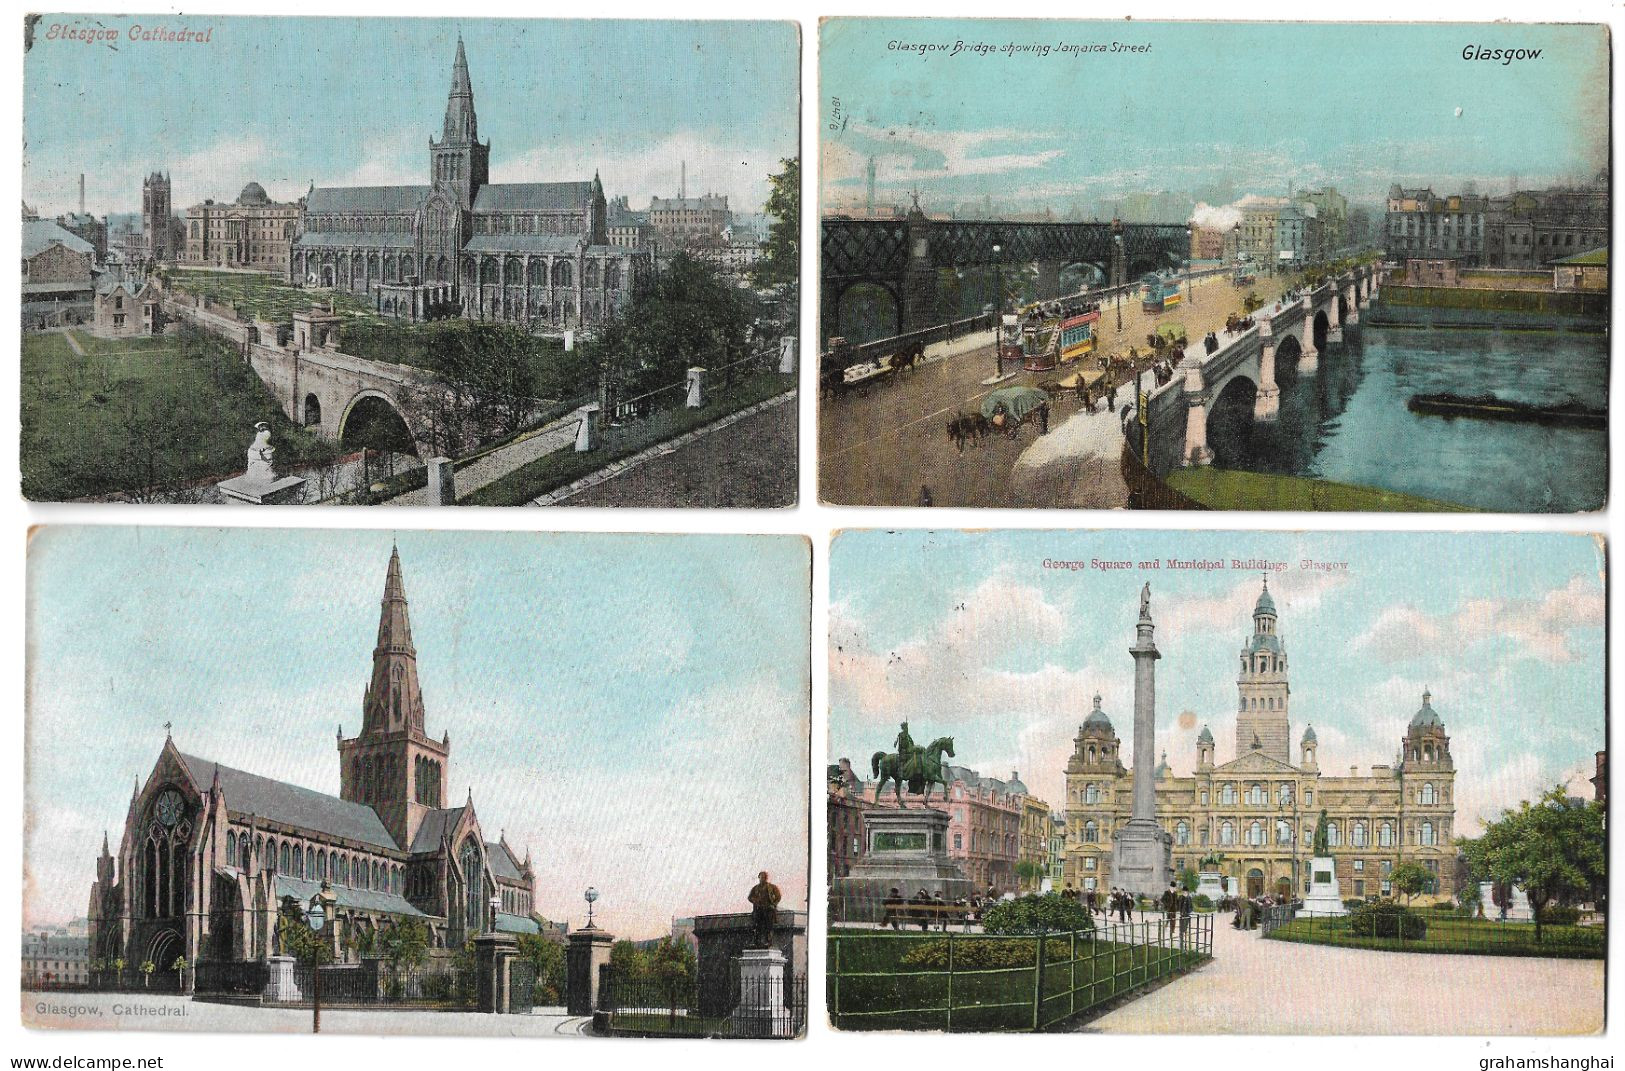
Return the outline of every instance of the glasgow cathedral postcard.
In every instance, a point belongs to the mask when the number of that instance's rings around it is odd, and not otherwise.
[[[453,533],[227,528],[40,528],[29,549],[25,861],[23,889],[22,1022],[31,1027],[174,1031],[797,1038],[806,1026],[811,545],[801,536]]]
[[[21,344],[22,492],[27,500],[170,503],[787,507],[796,501],[800,187],[800,30],[794,22],[257,17],[170,15],[33,15],[25,17]],[[118,122],[93,122],[96,100],[120,101]]]
[[[832,545],[829,631],[827,1012],[837,1030],[1046,1031],[1128,1034],[1596,1035],[1604,1028],[1607,880],[1606,582],[1603,537],[1567,534],[917,530],[843,532]]]
[[[1054,21],[926,18],[833,18],[820,25],[820,499],[841,505],[1548,513],[1600,511],[1607,497],[1610,190],[1610,34],[1603,24]]]

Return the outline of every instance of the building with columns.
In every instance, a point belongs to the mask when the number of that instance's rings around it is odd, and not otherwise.
[[[288,277],[296,283],[340,290],[366,298],[383,315],[411,321],[448,314],[513,323],[535,331],[558,331],[602,324],[630,301],[634,286],[652,271],[652,251],[612,244],[604,189],[601,180],[497,184],[489,181],[491,144],[479,140],[472,85],[463,43],[459,37],[440,139],[429,139],[428,185],[371,187],[313,187],[306,196],[302,229],[293,244]]]
[[[285,897],[306,904],[326,883],[334,895],[336,926],[327,931],[337,962],[356,958],[358,938],[402,919],[424,925],[434,955],[448,955],[493,926],[492,901],[496,899],[495,930],[519,933],[540,931],[533,913],[535,874],[528,851],[522,856],[502,838],[487,840],[471,794],[450,806],[447,777],[451,738],[429,736],[399,554],[392,551],[387,568],[370,680],[364,691],[361,730],[353,737],[337,732],[340,789],[336,795],[277,780],[186,752],[168,733],[150,773],[135,783],[116,850],[104,839],[89,896],[89,947],[92,960],[123,960],[130,968],[149,961],[164,973],[181,957],[190,965],[264,960],[274,952],[277,915]]]
[[[1402,731],[1394,761],[1339,775],[1318,765],[1318,741],[1312,724],[1297,739],[1298,759],[1293,763],[1289,658],[1267,581],[1252,611],[1252,630],[1239,649],[1236,732],[1232,758],[1219,764],[1213,733],[1204,725],[1197,739],[1195,773],[1174,777],[1163,754],[1154,776],[1155,820],[1172,841],[1173,871],[1196,870],[1204,856],[1221,856],[1220,869],[1250,895],[1307,891],[1314,830],[1321,810],[1327,812],[1330,844],[1343,894],[1349,898],[1390,894],[1388,875],[1401,861],[1417,861],[1439,876],[1445,889],[1452,875],[1455,770],[1443,721],[1427,691]],[[1066,766],[1066,844],[1064,880],[1085,890],[1112,888],[1113,836],[1129,822],[1132,811],[1132,775],[1123,763],[1120,740],[1098,694],[1075,738],[1074,751]]]
[[[290,253],[303,208],[300,202],[273,202],[258,182],[248,182],[234,202],[225,203],[208,200],[188,208],[182,265],[188,267],[215,267],[264,271],[283,276],[288,272]]]

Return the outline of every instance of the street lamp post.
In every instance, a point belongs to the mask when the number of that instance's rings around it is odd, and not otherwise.
[[[1186,278],[1186,305],[1194,305],[1192,278],[1193,260],[1191,244],[1194,238],[1194,225],[1188,224],[1186,228],[1187,237]]]
[[[584,898],[588,905],[589,914],[586,929],[596,929],[593,918],[594,903],[599,897],[598,891],[593,887],[588,887],[584,894]]]
[[[319,939],[328,923],[333,918],[333,903],[336,899],[328,882],[324,880],[318,892],[313,895],[304,914],[304,922]],[[322,994],[321,963],[321,948],[325,948],[325,944],[318,944],[318,950],[313,957],[313,1033],[319,1033]]]
[[[1116,304],[1116,330],[1120,336],[1122,330],[1122,304],[1126,290],[1126,278],[1118,279],[1118,290]],[[1122,264],[1123,248],[1123,234],[1119,231],[1114,237],[1118,255],[1117,260]]]
[[[996,379],[1002,377],[1003,323],[1003,310],[1004,296],[1002,286],[1002,244],[996,240],[992,246],[996,278],[994,311]]]

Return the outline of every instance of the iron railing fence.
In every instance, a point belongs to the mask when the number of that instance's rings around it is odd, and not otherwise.
[[[608,1013],[610,1033],[651,1036],[762,1038],[795,1038],[805,1030],[808,1006],[808,978],[803,974],[780,978],[734,977],[732,983],[736,999],[730,1011],[722,1015],[702,1015],[700,989],[695,979],[630,978],[608,970],[602,976],[599,1009]]]
[[[644,391],[630,397],[621,397],[613,384],[607,385],[601,402],[604,413],[602,419],[615,424],[648,418],[663,409],[675,406],[686,394],[688,383],[686,378]],[[706,397],[730,385],[736,373],[776,371],[780,357],[779,348],[773,347],[754,352],[721,366],[706,368],[702,391]]]
[[[1607,947],[1606,925],[1541,925],[1540,941],[1536,942],[1534,921],[1501,921],[1493,917],[1479,919],[1425,907],[1409,908],[1407,917],[1417,922],[1401,922],[1398,914],[1372,914],[1366,922],[1356,922],[1356,915],[1306,911],[1285,904],[1266,908],[1259,923],[1262,937],[1379,949],[1462,954],[1514,954],[1574,958],[1603,958]]]
[[[1019,935],[969,933],[909,934],[875,930],[830,932],[827,965],[827,1002],[832,1021],[839,1030],[896,1029],[956,1031],[1039,1031],[1060,1024],[1118,997],[1195,967],[1212,957],[1213,915],[1195,914],[1176,919],[1158,918],[1075,931]]]

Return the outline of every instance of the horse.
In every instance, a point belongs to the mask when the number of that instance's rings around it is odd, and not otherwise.
[[[908,772],[909,792],[923,794],[924,802],[928,802],[931,785],[942,785],[944,800],[948,798],[949,784],[946,768],[941,759],[944,754],[951,758],[955,755],[953,737],[941,737],[917,751],[919,758],[918,765]],[[872,755],[871,764],[872,775],[877,778],[875,797],[877,802],[886,783],[891,780],[899,807],[905,806],[901,796],[903,779],[898,754],[878,751]]]
[[[915,342],[910,348],[890,355],[887,359],[887,364],[893,371],[912,370],[915,365],[923,361],[923,343]]]

